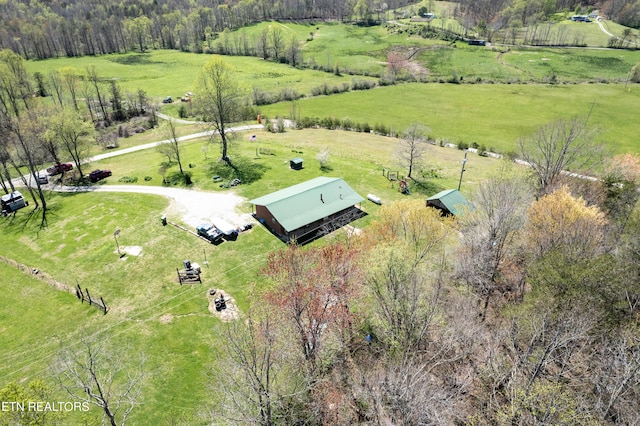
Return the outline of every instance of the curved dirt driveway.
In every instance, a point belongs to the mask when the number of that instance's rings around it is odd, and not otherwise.
[[[210,192],[168,187],[132,185],[101,185],[99,186],[63,187],[52,188],[54,191],[65,192],[117,192],[150,194],[163,196],[171,199],[171,204],[165,212],[168,220],[174,221],[177,216],[188,226],[195,227],[204,222],[211,222],[219,226],[226,224],[232,225],[236,227],[252,221],[251,214],[241,213],[236,209],[247,200],[232,192]]]

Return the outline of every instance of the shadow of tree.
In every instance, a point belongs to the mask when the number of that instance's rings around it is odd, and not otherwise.
[[[443,186],[434,182],[425,180],[424,181],[419,179],[417,180],[408,180],[408,187],[411,192],[415,194],[421,194],[426,196],[430,196],[439,192],[443,190],[448,189]]]
[[[207,173],[212,178],[215,176],[220,176],[222,181],[231,181],[234,179],[238,179],[244,183],[251,183],[259,180],[269,168],[262,164],[253,162],[252,160],[245,157],[236,156],[231,159],[231,164],[227,163],[226,161],[220,160],[210,163],[210,167]]]

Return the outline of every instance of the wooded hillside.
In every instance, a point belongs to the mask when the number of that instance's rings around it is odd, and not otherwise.
[[[385,2],[370,0],[351,2],[341,0],[293,1],[249,0],[226,2],[163,0],[133,2],[101,1],[66,2],[58,1],[29,1],[22,0],[0,2],[0,48],[10,49],[28,59],[40,59],[63,56],[97,55],[160,48],[197,52],[205,51],[208,42],[218,37],[224,30],[241,28],[256,22],[271,20],[339,20],[367,25],[402,16],[407,16],[433,10],[446,2],[434,2],[412,5],[401,11],[397,9],[411,4],[406,0],[394,0]],[[462,0],[447,4],[447,10],[451,10],[451,17],[457,19],[467,31],[489,38],[497,32],[516,31],[522,27],[548,22],[555,13],[586,13],[598,6],[595,1],[580,2],[573,0],[554,1],[488,0],[479,1]],[[599,5],[601,14],[612,20],[634,28],[640,24],[640,2],[633,0],[614,1],[610,0]]]

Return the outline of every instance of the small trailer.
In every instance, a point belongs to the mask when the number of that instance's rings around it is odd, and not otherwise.
[[[381,205],[382,203],[381,199],[377,196],[372,194],[368,194],[367,197],[370,201],[376,204]]]
[[[16,191],[0,197],[1,207],[3,216],[6,216],[11,213],[15,212],[20,209],[24,207],[28,206],[28,202],[27,202],[19,191]]]

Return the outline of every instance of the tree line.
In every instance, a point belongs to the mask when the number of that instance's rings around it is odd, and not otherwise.
[[[362,24],[375,24],[387,19],[387,12],[411,4],[406,0],[360,0],[351,2],[336,0],[320,0],[311,2],[304,0],[246,0],[231,2],[214,1],[157,0],[150,2],[118,2],[113,0],[78,2],[20,0],[0,3],[0,49],[9,49],[28,59],[42,59],[65,56],[70,57],[139,51],[143,52],[149,49],[175,49],[192,52],[209,52],[223,53],[233,51],[237,54],[261,56],[265,57],[268,49],[263,34],[256,40],[238,40],[233,48],[226,33],[266,20],[293,20],[304,21],[337,20]],[[556,12],[586,13],[594,8],[596,1],[581,2],[574,0],[538,0],[534,1],[514,0],[458,0],[452,15],[459,20],[466,31],[473,31],[488,39],[502,31],[503,37],[524,27],[544,24]],[[602,3],[600,11],[610,19],[632,27],[640,27],[640,0],[608,0]],[[273,38],[270,42],[277,61],[291,40]],[[212,47],[212,43],[219,38],[221,42]],[[433,9],[433,1],[429,1],[429,8]]]
[[[226,29],[235,29],[265,20],[350,19],[354,16],[353,6],[348,2],[332,0],[323,0],[312,2],[298,0],[279,2],[267,0],[255,0],[235,2],[209,2],[200,0],[192,2],[176,0],[124,3],[115,1],[68,2],[5,2],[0,5],[0,47],[10,49],[28,59],[40,59],[62,56],[68,57],[114,53],[121,53],[133,50],[143,51],[150,48],[179,49],[184,51],[203,52],[204,45]],[[404,0],[394,0],[387,6],[394,7],[405,5]]]
[[[26,71],[23,58],[10,50],[0,50],[0,172],[2,189],[6,193],[15,191],[13,179],[20,178],[35,202],[35,208],[42,207],[42,225],[46,224],[47,201],[39,179],[40,171],[46,163],[62,163],[64,159],[72,158],[78,179],[82,181],[84,162],[94,144],[101,144],[104,148],[117,145],[118,132],[113,125],[124,122],[134,117],[145,116],[141,125],[154,126],[156,120],[152,105],[143,89],[133,93],[124,93],[120,88],[116,79],[104,79],[92,65],[81,71],[68,67],[53,71],[46,75],[36,73],[33,77]],[[65,179],[64,169],[60,181]]]

